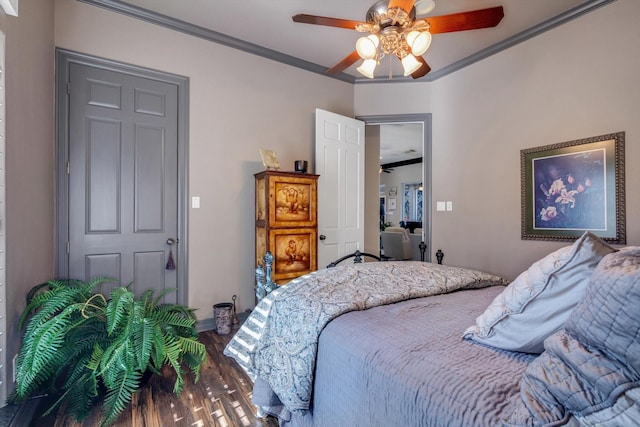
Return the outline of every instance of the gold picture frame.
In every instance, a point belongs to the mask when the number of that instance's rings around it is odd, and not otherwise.
[[[521,239],[526,240],[542,240],[569,241],[577,239],[586,231],[590,231],[609,243],[618,244],[626,244],[626,234],[624,152],[625,132],[615,133],[521,150]]]
[[[278,170],[280,169],[279,159],[275,151],[271,150],[264,149],[260,149],[260,152],[263,164],[267,169]]]

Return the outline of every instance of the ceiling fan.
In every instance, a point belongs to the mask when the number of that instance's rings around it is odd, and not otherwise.
[[[430,46],[432,34],[436,34],[494,27],[501,21],[504,15],[502,6],[446,15],[416,18],[415,0],[380,0],[372,5],[366,15],[366,22],[304,14],[298,14],[292,17],[295,22],[350,29],[369,34],[358,39],[356,49],[335,65],[327,70],[327,74],[340,73],[362,58],[362,64],[356,69],[366,77],[373,78],[375,68],[384,55],[395,56],[401,61],[405,75],[415,79],[425,76],[431,69],[422,56]]]

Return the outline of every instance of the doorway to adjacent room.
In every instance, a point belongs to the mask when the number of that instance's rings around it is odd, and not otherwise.
[[[390,175],[401,172],[403,167],[418,169],[415,177],[398,178],[402,181],[388,188],[386,184],[384,192],[380,190],[379,197],[380,203],[385,203],[385,220],[399,225],[400,221],[420,222],[421,228],[422,240],[427,246],[425,257],[425,261],[431,261],[430,249],[431,245],[431,202],[432,198],[431,177],[431,114],[408,114],[400,115],[361,116],[356,118],[365,121],[365,146],[366,148],[369,130],[379,126],[374,133],[378,139],[386,133],[382,130],[384,126],[410,125],[403,132],[412,127],[422,130],[414,137],[418,138],[422,156],[420,167],[417,163],[418,153],[411,153],[410,158],[397,162],[391,162],[380,160],[381,164],[380,175]],[[391,213],[390,204],[395,205],[393,216]],[[410,185],[409,192],[405,191],[405,185]],[[381,146],[389,142],[380,141]],[[383,208],[381,204],[380,209],[381,216]],[[397,167],[389,167],[390,164]]]

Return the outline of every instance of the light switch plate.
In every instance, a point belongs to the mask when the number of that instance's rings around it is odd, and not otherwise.
[[[445,206],[446,206],[444,201],[438,201],[436,204],[436,210],[439,211],[444,211],[446,210]]]
[[[200,197],[198,196],[193,196],[192,199],[192,207],[193,209],[197,209],[200,208]]]
[[[451,211],[453,210],[452,205],[452,201],[447,201],[446,204],[446,209],[447,211]]]

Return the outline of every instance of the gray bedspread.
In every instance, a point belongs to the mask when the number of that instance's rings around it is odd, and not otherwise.
[[[281,424],[286,426],[377,427],[395,426],[450,427],[499,426],[510,397],[517,395],[520,376],[534,356],[526,354],[499,350],[461,339],[461,334],[504,288],[500,285],[488,288],[463,291],[411,300],[343,315],[329,323],[320,337],[313,400],[310,411],[304,414],[294,414],[291,422]]]
[[[309,408],[313,386],[318,338],[327,323],[342,314],[416,298],[447,293],[462,289],[481,288],[497,284],[507,284],[502,278],[477,271],[422,262],[384,262],[350,265],[321,270],[293,281],[271,293],[261,301],[225,349],[225,354],[236,359],[258,385],[266,385],[270,393],[262,396],[267,400],[264,410],[277,415],[284,420],[288,419],[292,412],[303,412]],[[473,315],[465,319],[467,326],[480,311],[475,311]],[[456,331],[459,342],[463,328]],[[258,391],[254,396],[255,404],[260,395]]]

